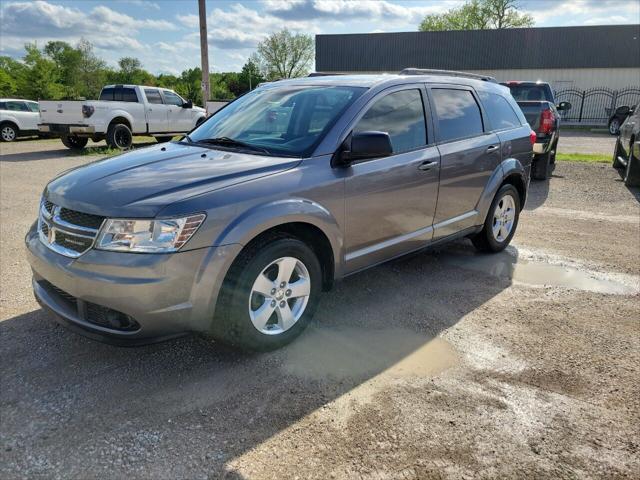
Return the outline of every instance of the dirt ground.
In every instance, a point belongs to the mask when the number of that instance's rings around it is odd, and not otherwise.
[[[639,478],[640,463],[640,192],[627,189],[610,165],[559,162],[550,182],[534,183],[512,246],[500,255],[477,255],[467,241],[389,263],[349,278],[324,296],[314,325],[291,346],[269,354],[247,355],[230,351],[196,336],[139,348],[119,348],[97,343],[58,326],[33,301],[22,238],[36,215],[40,192],[49,178],[64,170],[99,158],[70,156],[57,141],[27,141],[1,145],[0,180],[1,311],[0,322],[0,478],[78,478],[300,479],[589,478]]]

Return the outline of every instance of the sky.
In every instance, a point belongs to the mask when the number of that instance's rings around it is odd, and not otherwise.
[[[41,47],[51,40],[63,40],[75,45],[83,37],[94,45],[96,54],[114,67],[120,57],[132,56],[140,59],[144,68],[154,73],[177,73],[200,64],[198,16],[198,0],[49,0],[27,1],[0,0],[0,54],[20,58],[24,53],[24,44],[35,42]],[[464,3],[460,0],[261,0],[244,1],[208,0],[207,8],[210,66],[212,71],[239,71],[259,42],[271,33],[286,27],[295,32],[314,34],[415,31],[425,14],[440,13]],[[640,23],[640,0],[520,0],[520,9],[533,15],[536,27]]]

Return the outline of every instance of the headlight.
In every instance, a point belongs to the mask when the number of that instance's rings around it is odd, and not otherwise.
[[[149,220],[119,219],[108,219],[102,227],[95,245],[97,249],[117,251],[149,253],[159,253],[174,252],[180,249],[191,237],[199,227],[205,218],[203,213],[182,218]]]

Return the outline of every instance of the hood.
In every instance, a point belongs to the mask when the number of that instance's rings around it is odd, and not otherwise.
[[[156,216],[159,211],[174,202],[246,181],[277,173],[293,167],[299,163],[301,159],[264,156],[205,148],[198,146],[174,143],[169,143],[149,147],[95,162],[69,171],[51,181],[45,189],[45,197],[54,203],[70,209],[102,216],[139,218]]]

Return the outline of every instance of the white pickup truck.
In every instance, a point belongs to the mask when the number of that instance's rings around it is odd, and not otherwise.
[[[94,142],[106,139],[107,144],[113,148],[124,149],[130,148],[134,135],[152,135],[160,142],[169,141],[175,135],[187,133],[206,119],[206,113],[204,109],[193,105],[190,100],[185,100],[172,90],[156,87],[132,85],[109,85],[102,88],[99,100],[77,101],[40,101],[40,121],[38,128],[40,132],[60,137],[64,145],[72,149],[81,149],[85,147],[90,137]]]

